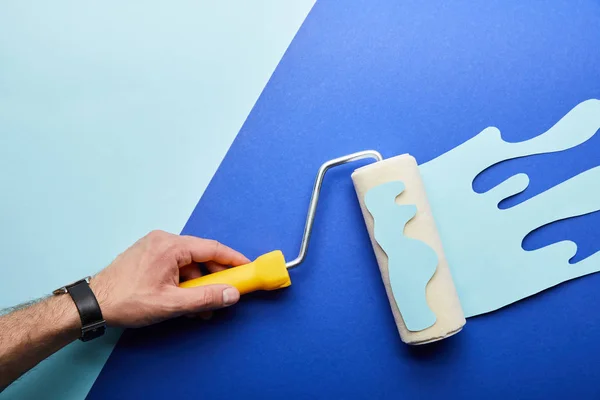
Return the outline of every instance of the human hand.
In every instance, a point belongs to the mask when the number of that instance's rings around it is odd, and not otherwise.
[[[182,281],[196,278],[202,275],[198,265],[203,262],[211,273],[250,262],[247,258],[238,252],[216,241],[187,236],[181,236],[159,231],[153,231],[141,239],[119,256],[107,267],[91,280],[90,285],[98,300],[105,320],[109,326],[126,327],[141,327],[179,316],[206,312],[235,304],[239,300],[240,294],[236,288],[228,285],[214,285],[191,288],[181,288],[177,285]]]

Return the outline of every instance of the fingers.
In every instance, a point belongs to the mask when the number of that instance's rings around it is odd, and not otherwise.
[[[185,281],[197,278],[202,276],[202,273],[197,263],[193,263],[179,268],[180,276],[180,281]],[[213,315],[213,311],[203,311],[201,312],[195,312],[185,315],[189,318],[199,318],[203,320],[210,320]],[[215,265],[213,266],[207,266],[207,268],[211,273],[227,268],[219,264],[212,262],[208,262]]]
[[[212,273],[223,271],[223,270],[228,269],[228,267],[219,263],[213,261],[209,261],[205,263],[204,264],[209,272]]]
[[[191,236],[181,236],[180,238],[181,242],[187,251],[189,251],[192,256],[192,260],[196,262],[203,262],[214,261],[220,264],[225,265],[239,266],[251,262],[244,255],[214,240],[204,239]]]
[[[188,314],[193,313],[200,313],[230,306],[238,302],[240,297],[239,291],[234,287],[223,285],[211,285],[191,288],[177,288],[177,299],[181,312]]]
[[[179,276],[181,282],[201,277],[202,276],[202,272],[198,263],[193,262],[192,264],[185,265],[179,268]],[[209,261],[204,263],[209,273],[214,273],[222,271],[228,269],[228,266],[223,265],[214,261]]]
[[[185,281],[201,277],[202,273],[197,263],[192,263],[179,268],[179,275],[180,281]]]

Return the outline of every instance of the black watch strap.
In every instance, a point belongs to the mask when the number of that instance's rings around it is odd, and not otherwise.
[[[105,333],[106,328],[106,324],[101,311],[100,306],[93,292],[89,286],[88,281],[84,279],[75,283],[65,287],[66,291],[70,294],[79,312],[82,325],[81,331],[82,333],[80,340],[85,342],[101,336]]]

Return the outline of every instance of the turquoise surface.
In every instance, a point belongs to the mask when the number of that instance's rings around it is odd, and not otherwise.
[[[547,131],[531,139],[516,143],[509,143],[503,140],[499,130],[493,127],[487,128],[478,135],[446,153],[420,166],[421,173],[463,309],[467,317],[490,312],[568,280],[600,270],[600,251],[574,264],[569,262],[577,253],[577,245],[567,239],[532,251],[523,250],[522,242],[529,233],[545,225],[571,217],[583,215],[600,210],[600,167],[591,168],[511,208],[501,209],[497,206],[501,201],[524,191],[530,182],[528,176],[522,173],[511,176],[502,183],[485,193],[478,193],[473,190],[473,181],[481,173],[493,165],[508,160],[531,155],[566,150],[581,144],[592,138],[600,128],[600,100],[590,99],[579,104]]]
[[[135,240],[154,228],[179,233],[314,1],[281,2],[274,0],[214,2],[103,1],[93,3],[62,0],[32,4],[16,0],[0,2],[0,211],[0,309],[47,294],[56,287],[98,271]],[[113,331],[101,340],[85,344],[75,343],[42,364],[0,395],[1,399],[79,399],[85,397],[121,332]]]
[[[365,196],[365,203],[374,220],[374,235],[377,242],[382,248],[388,257],[388,267],[390,284],[394,298],[408,331],[421,331],[433,325],[437,319],[427,303],[426,296],[426,286],[436,271],[438,260],[436,252],[424,242],[404,236],[404,230],[406,223],[412,219],[418,211],[416,205],[399,205],[394,201],[405,190],[405,184],[400,181],[391,181],[377,186],[369,190]]]

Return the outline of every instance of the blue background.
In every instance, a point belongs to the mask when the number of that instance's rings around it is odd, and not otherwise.
[[[506,141],[520,141],[544,132],[583,99],[600,98],[600,1],[523,2],[519,1],[441,2],[378,0],[346,2],[318,1],[264,91],[187,224],[183,233],[219,239],[252,258],[279,247],[289,259],[296,256],[314,176],[322,161],[372,147],[387,157],[410,151],[421,164],[449,150],[490,126],[498,126]],[[349,175],[361,163],[334,169],[326,178],[308,259],[292,273],[293,286],[283,291],[247,295],[238,306],[221,311],[209,322],[181,319],[125,332],[90,393],[88,398],[360,398],[507,397],[531,398],[600,397],[600,318],[596,311],[600,302],[600,274],[569,282],[494,313],[469,319],[463,333],[433,345],[415,348],[404,345],[399,339]],[[536,156],[504,163],[481,174],[473,186],[479,191],[487,190],[511,173],[528,172],[532,182],[525,192],[503,203],[503,207],[514,205],[600,162],[600,136],[562,154]],[[600,249],[599,213],[554,224],[534,232],[523,245],[533,249],[568,237],[579,244],[579,259]]]

